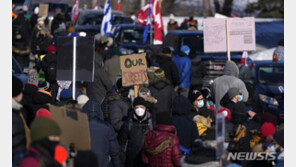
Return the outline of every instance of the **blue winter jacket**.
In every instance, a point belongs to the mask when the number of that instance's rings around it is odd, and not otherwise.
[[[87,113],[89,120],[90,135],[91,141],[91,149],[96,155],[98,159],[98,163],[100,167],[105,167],[109,166],[109,155],[111,158],[111,162],[112,160],[113,167],[120,167],[120,148],[117,140],[117,136],[113,128],[108,122],[104,121],[103,117],[103,113],[100,106],[98,101],[94,100],[89,100],[83,107],[81,112],[86,113]]]
[[[188,88],[190,87],[191,79],[190,81],[191,75],[191,62],[187,55],[186,55],[182,53],[179,55],[177,55],[172,58],[172,59],[175,63],[177,66],[179,73],[179,79],[180,81],[179,88]],[[180,56],[181,55],[183,56]]]

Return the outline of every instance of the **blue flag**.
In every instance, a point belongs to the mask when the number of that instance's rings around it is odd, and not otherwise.
[[[148,35],[149,25],[151,24],[151,20],[150,16],[152,12],[152,8],[151,7],[152,3],[151,0],[149,0],[149,11],[148,12],[146,25],[144,30],[143,39],[143,44],[146,43]]]
[[[104,8],[104,15],[101,27],[101,35],[102,37],[105,33],[107,37],[108,37],[111,32],[112,26],[112,12],[111,5],[109,0],[106,0],[106,2]]]

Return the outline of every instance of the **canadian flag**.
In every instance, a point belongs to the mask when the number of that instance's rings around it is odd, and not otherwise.
[[[163,43],[162,33],[163,27],[164,29],[162,15],[160,6],[161,1],[159,0],[152,0],[152,13],[151,18],[154,19],[154,43],[155,45],[159,45]],[[137,17],[139,22],[142,26],[145,26],[146,24],[147,19],[148,15],[149,7],[149,3],[148,3],[137,13]]]
[[[152,8],[152,18],[154,18],[154,44],[157,45],[161,45],[163,43],[162,32],[164,25],[163,27],[163,22],[161,10],[160,6],[161,4],[160,0],[154,0]]]
[[[97,10],[98,8],[98,3],[97,2],[93,5],[92,10]]]
[[[246,59],[248,58],[248,54],[247,51],[244,51],[242,55],[241,61],[240,65],[241,63],[242,66],[246,64]]]
[[[148,15],[149,7],[149,3],[145,5],[137,14],[137,18],[139,23],[143,26],[147,25],[146,24],[147,19]]]
[[[72,22],[76,22],[75,21],[77,18],[79,10],[79,0],[76,0],[72,8]]]
[[[119,11],[120,11],[120,0],[118,0],[117,5],[117,6],[116,10]]]

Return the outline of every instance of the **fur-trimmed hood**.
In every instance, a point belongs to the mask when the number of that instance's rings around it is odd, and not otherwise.
[[[204,125],[209,128],[211,127],[211,123],[213,122],[211,118],[209,117],[206,118],[206,117],[200,115],[196,115],[195,117],[194,115],[193,121],[198,123],[202,123]]]
[[[12,109],[16,110],[20,110],[23,106],[19,103],[13,99],[12,100]]]

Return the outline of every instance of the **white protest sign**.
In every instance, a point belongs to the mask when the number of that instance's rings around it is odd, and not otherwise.
[[[255,27],[255,22],[254,17],[246,17],[244,18],[228,18],[229,22],[229,43],[230,47],[229,48],[231,52],[246,51],[252,51],[256,50]],[[223,52],[227,52],[227,29],[226,22],[227,18],[208,18],[204,20],[204,52],[207,53]]]

